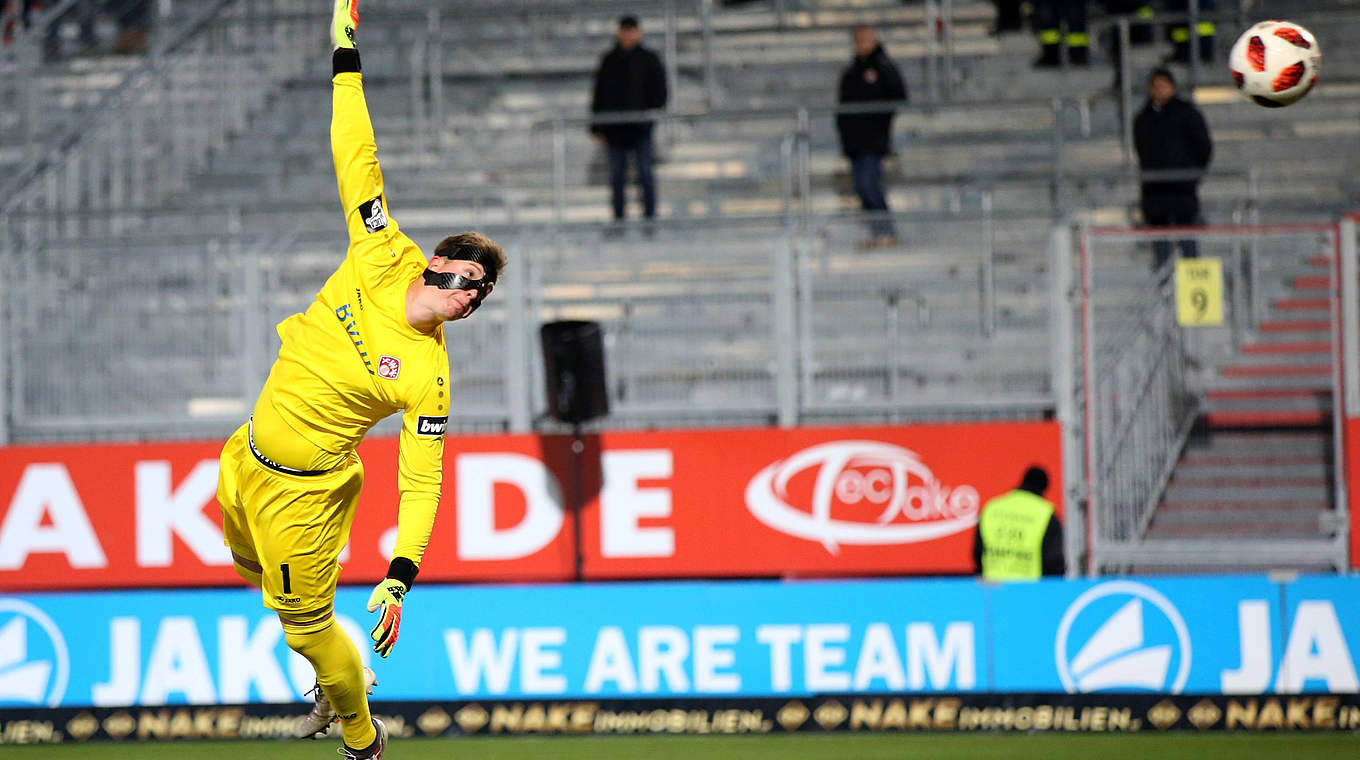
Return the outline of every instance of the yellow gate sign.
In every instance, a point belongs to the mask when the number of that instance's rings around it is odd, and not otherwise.
[[[1178,322],[1180,326],[1214,326],[1223,324],[1223,290],[1221,258],[1189,258],[1178,260],[1176,266],[1176,294]]]

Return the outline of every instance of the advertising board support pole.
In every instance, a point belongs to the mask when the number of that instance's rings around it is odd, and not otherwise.
[[[584,479],[585,458],[584,453],[585,448],[581,425],[578,421],[572,425],[571,456],[572,481],[571,504],[573,543],[573,579],[577,582],[584,581],[584,573],[582,527],[582,513],[585,506]]]
[[[1083,422],[1082,427],[1084,439],[1083,461],[1085,518],[1084,533],[1086,538],[1085,565],[1087,575],[1096,575],[1099,571],[1098,548],[1101,542],[1099,530],[1099,509],[1103,506],[1100,502],[1099,491],[1096,428],[1101,422],[1095,405],[1094,374],[1095,348],[1093,305],[1091,301],[1093,290],[1093,278],[1089,230],[1083,228],[1078,231],[1080,260],[1080,284],[1078,288],[1081,303],[1082,391]]]
[[[1353,215],[1342,219],[1336,232],[1340,237],[1336,249],[1340,255],[1339,266],[1334,270],[1340,275],[1339,291],[1333,286],[1340,303],[1340,325],[1334,336],[1339,332],[1341,362],[1337,372],[1339,386],[1333,400],[1333,413],[1337,419],[1334,441],[1334,454],[1338,475],[1336,487],[1339,518],[1340,568],[1354,567],[1357,561],[1356,549],[1360,544],[1360,522],[1356,518],[1355,500],[1360,494],[1360,474],[1353,465],[1352,447],[1355,443],[1352,433],[1360,428],[1355,422],[1360,419],[1360,348],[1360,271],[1359,217]]]
[[[6,250],[6,255],[0,258],[0,297],[0,327],[0,446],[10,442],[9,421],[10,414],[9,401],[9,365],[18,357],[10,355],[8,342],[9,330],[9,312],[11,300],[7,292],[15,281],[15,272],[9,271],[11,261],[18,248],[18,234],[10,235],[8,217],[0,217],[0,246]]]
[[[1082,483],[1080,423],[1077,414],[1076,350],[1071,297],[1073,292],[1072,235],[1070,220],[1062,219],[1052,228],[1050,241],[1049,284],[1052,378],[1052,392],[1056,419],[1061,429],[1062,451],[1062,470],[1058,477],[1064,506],[1064,550],[1068,578],[1080,577],[1081,558],[1090,549],[1084,545],[1085,534],[1081,510],[1077,508],[1082,502]]]

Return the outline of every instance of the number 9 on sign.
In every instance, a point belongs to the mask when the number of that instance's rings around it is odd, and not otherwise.
[[[1192,258],[1176,261],[1176,294],[1178,323],[1182,326],[1215,326],[1223,324],[1223,290],[1221,260],[1217,258]]]

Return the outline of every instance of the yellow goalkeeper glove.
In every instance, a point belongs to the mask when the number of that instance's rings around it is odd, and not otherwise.
[[[357,6],[358,0],[335,0],[331,31],[331,35],[334,48],[338,49],[343,48],[356,49],[355,34],[359,21]]]
[[[398,638],[403,600],[408,588],[402,581],[387,577],[375,587],[367,603],[367,611],[372,612],[381,610],[380,618],[371,631],[369,636],[374,642],[373,651],[383,657],[387,657]]]

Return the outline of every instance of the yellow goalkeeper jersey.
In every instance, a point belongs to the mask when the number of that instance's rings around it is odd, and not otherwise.
[[[442,328],[424,334],[406,321],[405,291],[427,265],[427,259],[388,214],[374,136],[359,73],[345,72],[333,77],[332,151],[349,237],[348,255],[304,313],[292,315],[277,326],[283,345],[252,413],[253,443],[261,455],[285,470],[322,471],[339,466],[377,421],[403,410],[398,469],[400,498],[397,541],[393,556],[420,562],[433,525],[441,486],[443,441],[448,416],[449,364]]]

